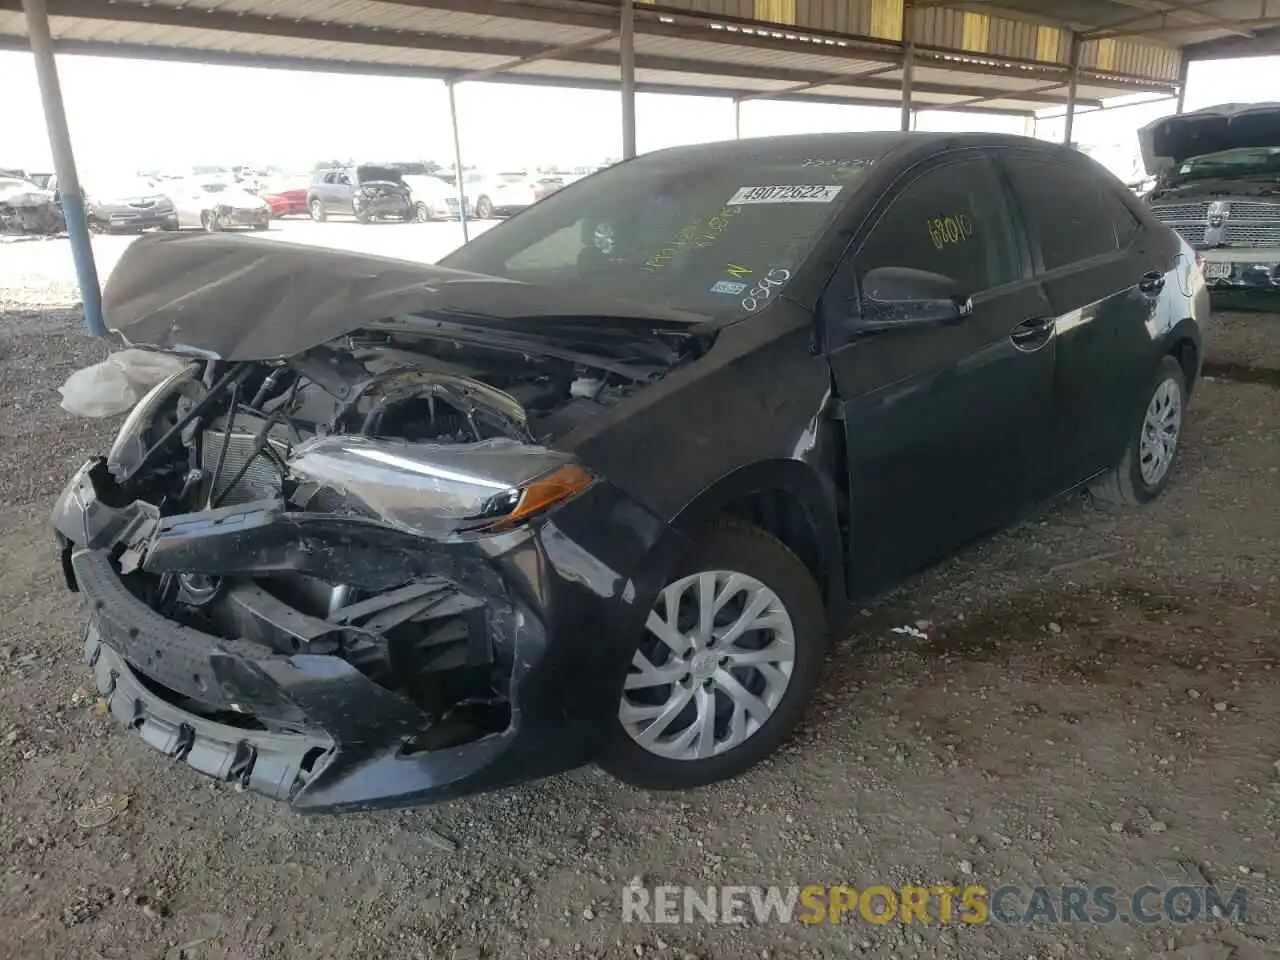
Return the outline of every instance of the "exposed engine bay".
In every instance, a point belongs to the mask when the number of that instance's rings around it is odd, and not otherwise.
[[[447,560],[417,570],[388,537],[425,538],[445,546],[516,528],[523,517],[591,484],[590,474],[545,444],[613,405],[643,384],[648,374],[630,378],[577,363],[484,349],[456,350],[457,359],[441,360],[438,339],[428,353],[376,336],[353,336],[282,361],[195,361],[159,385],[134,408],[109,455],[93,476],[98,499],[131,512],[111,550],[124,587],[162,617],[264,656],[310,654],[340,657],[377,684],[412,701],[431,721],[415,732],[414,749],[440,749],[503,730],[511,718],[506,686],[512,670],[511,619],[520,615],[497,579]],[[165,664],[131,663],[151,689],[185,710],[216,721],[288,733],[289,721],[257,715],[216,696],[201,697],[208,684]],[[337,521],[356,523],[325,537],[306,532]],[[267,524],[276,530],[269,541],[242,531]],[[283,524],[305,522],[295,535],[278,533]]]

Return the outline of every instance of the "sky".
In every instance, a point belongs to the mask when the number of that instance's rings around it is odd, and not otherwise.
[[[209,65],[63,56],[58,65],[78,167],[84,180],[155,168],[180,170],[194,164],[274,164],[304,172],[320,159],[432,160],[452,166],[453,153],[446,90],[439,81],[327,74]],[[474,82],[456,88],[464,163],[495,171],[543,164],[569,166],[592,165],[621,155],[621,113],[617,93]],[[33,64],[28,54],[0,51],[0,99],[6,111],[0,134],[0,167],[52,170]],[[640,151],[734,137],[733,103],[723,98],[640,94],[637,98],[637,143]],[[898,128],[899,109],[750,100],[742,105],[742,136]],[[1188,85],[1187,110],[1234,100],[1280,100],[1280,57],[1193,64]],[[1127,179],[1136,161],[1136,128],[1173,110],[1172,99],[1158,103],[1079,113],[1075,123],[1075,139]],[[916,129],[1029,133],[1024,117],[922,111]],[[1035,125],[1038,137],[1061,139],[1062,119],[1045,117]]]

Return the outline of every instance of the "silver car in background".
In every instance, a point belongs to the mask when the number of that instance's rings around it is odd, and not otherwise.
[[[176,210],[177,226],[181,228],[198,227],[210,233],[235,228],[248,228],[259,231],[268,230],[271,220],[271,210],[267,201],[236,184],[218,180],[184,180],[168,185]]]
[[[178,221],[173,202],[161,189],[149,181],[138,178],[91,180],[85,184],[85,205],[89,228],[96,232],[128,231],[139,232],[149,229],[173,230],[178,228]],[[56,177],[51,188],[56,190]]]

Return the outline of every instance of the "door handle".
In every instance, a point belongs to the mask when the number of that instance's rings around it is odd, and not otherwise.
[[[1056,328],[1057,317],[1050,316],[1026,319],[1014,326],[1010,334],[1010,338],[1016,349],[1025,352],[1034,352],[1048,343],[1052,338]]]
[[[1143,274],[1138,285],[1140,290],[1145,293],[1152,294],[1157,294],[1162,290],[1165,284],[1165,279],[1164,274],[1157,271],[1150,271]]]

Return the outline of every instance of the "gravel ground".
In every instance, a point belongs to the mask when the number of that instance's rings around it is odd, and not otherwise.
[[[1280,592],[1280,328],[1274,315],[1223,316],[1216,325],[1209,377],[1196,394],[1177,477],[1164,499],[1144,510],[1110,512],[1077,495],[938,566],[861,613],[836,651],[807,723],[792,745],[741,780],[682,795],[644,795],[590,770],[509,791],[416,811],[308,819],[165,762],[98,712],[79,653],[80,612],[61,584],[46,522],[52,499],[75,464],[106,446],[116,424],[77,420],[58,409],[56,389],[68,373],[105,355],[81,330],[74,311],[33,307],[64,292],[0,290],[0,446],[0,604],[8,612],[0,629],[0,956],[83,960],[317,958],[803,957],[1224,959],[1275,956],[1280,939],[1280,653],[1274,635]],[[815,926],[632,925],[621,922],[621,886],[638,875],[647,884],[1046,884],[1246,885],[1250,918],[1241,925],[880,926],[861,922]],[[932,621],[926,641],[891,633],[892,626]],[[456,841],[456,851],[442,850],[432,831]]]

